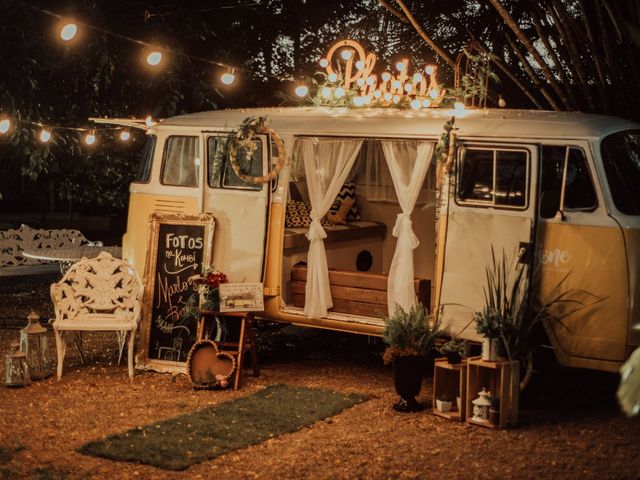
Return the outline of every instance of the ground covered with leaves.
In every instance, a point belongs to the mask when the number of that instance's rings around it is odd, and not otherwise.
[[[617,375],[575,370],[553,369],[537,375],[535,389],[522,399],[519,427],[510,430],[496,431],[453,422],[432,415],[429,411],[413,414],[396,413],[391,407],[397,398],[393,388],[390,368],[381,364],[381,344],[367,337],[302,329],[262,322],[258,327],[262,376],[254,378],[247,369],[244,386],[238,391],[195,391],[186,377],[140,371],[130,383],[125,365],[117,365],[116,337],[114,333],[94,333],[84,336],[89,365],[83,366],[76,349],[69,347],[62,381],[51,378],[17,390],[0,386],[0,478],[68,479],[101,478],[221,478],[230,479],[261,478],[456,478],[465,479],[503,478],[640,479],[638,447],[640,436],[640,418],[626,419],[615,402]],[[245,396],[275,384],[324,388],[342,392],[368,395],[368,400],[293,433],[288,433],[192,466],[180,472],[162,470],[155,467],[88,456],[77,452],[84,444],[131,429]],[[55,275],[17,279],[0,279],[0,351],[3,359],[32,307],[45,318],[52,314],[47,287]],[[427,373],[419,400],[431,407],[431,376]],[[0,369],[4,379],[4,361]]]

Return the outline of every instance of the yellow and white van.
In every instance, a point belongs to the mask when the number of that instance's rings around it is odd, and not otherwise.
[[[640,125],[623,119],[574,113],[508,110],[468,110],[458,114],[449,110],[339,109],[309,107],[218,111],[190,114],[167,119],[147,129],[148,142],[137,180],[131,184],[127,231],[123,239],[123,255],[142,272],[147,246],[150,213],[213,213],[215,220],[213,263],[234,282],[264,282],[265,318],[309,326],[376,335],[382,332],[383,321],[378,313],[337,308],[348,303],[354,291],[348,287],[325,315],[305,315],[295,272],[308,258],[307,227],[294,227],[287,219],[287,203],[293,197],[303,204],[308,198],[307,178],[324,174],[322,162],[331,163],[331,158],[320,159],[314,171],[305,171],[304,151],[332,142],[335,149],[343,142],[356,150],[345,179],[354,183],[359,217],[345,225],[324,226],[327,237],[323,240],[328,268],[342,273],[363,270],[373,279],[387,278],[398,241],[393,231],[402,210],[386,158],[392,142],[414,162],[429,161],[432,155],[418,154],[422,144],[432,152],[447,120],[455,115],[456,138],[450,182],[444,181],[443,198],[438,195],[435,165],[431,165],[415,193],[415,207],[406,218],[420,244],[412,251],[414,276],[430,281],[429,303],[442,307],[443,320],[452,334],[460,331],[484,302],[485,268],[491,259],[491,249],[518,256],[518,261],[539,263],[543,290],[566,278],[566,287],[586,292],[602,300],[565,319],[568,329],[554,329],[549,333],[558,358],[563,365],[615,371],[640,342],[640,332],[632,327],[640,324]],[[249,116],[266,116],[269,127],[283,139],[289,163],[270,184],[251,184],[238,179],[225,156],[227,140]],[[259,177],[272,169],[276,150],[268,134],[258,135],[249,173]],[[477,340],[473,327],[463,331],[461,337]],[[436,236],[436,217],[442,227]]]

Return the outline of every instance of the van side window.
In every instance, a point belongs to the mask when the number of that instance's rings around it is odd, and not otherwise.
[[[597,207],[597,197],[584,153],[580,148],[560,146],[542,146],[542,157],[540,191],[540,218],[553,218],[559,210],[574,211],[591,211]]]
[[[183,136],[172,136],[167,138],[165,145],[163,164],[163,169],[161,178],[162,184],[169,185],[191,187],[198,187],[198,172],[200,163],[199,152],[199,141],[198,137]]]
[[[260,190],[263,188],[261,184],[255,184],[241,180],[235,173],[231,164],[228,160],[227,149],[228,137],[212,137],[208,137],[208,147],[207,151],[208,161],[208,183],[211,188],[235,188],[255,190]],[[252,176],[263,176],[263,165],[262,161],[263,155],[262,142],[257,139],[253,141],[255,148],[251,157],[250,161],[246,162],[245,156],[247,152],[241,148],[238,149],[238,157],[245,159],[246,165],[240,164],[244,166],[242,173]]]
[[[528,151],[469,148],[465,148],[460,162],[459,181],[457,196],[459,201],[489,206],[500,206],[521,208],[526,206],[527,194]]]
[[[157,138],[154,134],[147,136],[145,145],[141,160],[138,166],[138,169],[134,181],[138,183],[145,183],[149,182],[150,178],[152,164]]]

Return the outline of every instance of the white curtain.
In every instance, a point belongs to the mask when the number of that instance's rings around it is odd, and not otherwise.
[[[393,230],[393,235],[398,238],[388,277],[388,307],[389,315],[393,315],[398,305],[408,312],[416,303],[416,297],[413,284],[414,280],[414,269],[413,250],[420,244],[412,227],[411,215],[424,182],[434,149],[435,143],[431,142],[405,141],[382,141],[382,146],[392,178],[394,186],[402,212],[397,217]]]
[[[311,225],[306,235],[310,242],[307,263],[306,299],[304,312],[308,317],[317,318],[324,316],[333,305],[331,296],[324,240],[327,236],[320,222],[330,208],[346,179],[351,169],[362,144],[362,140],[346,139],[338,139],[307,138],[299,140],[304,161],[307,185],[312,208],[311,213]]]

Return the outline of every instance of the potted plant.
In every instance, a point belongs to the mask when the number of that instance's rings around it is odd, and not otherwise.
[[[394,406],[395,411],[408,412],[421,411],[424,407],[416,401],[415,397],[419,394],[421,388],[424,357],[432,346],[434,341],[440,330],[440,324],[427,314],[425,308],[420,304],[412,307],[409,312],[405,312],[401,307],[397,306],[394,315],[384,319],[385,323],[383,338],[387,346],[383,356],[385,363],[391,363],[393,367],[394,383],[396,391],[401,398]]]
[[[453,403],[452,399],[448,396],[445,394],[440,394],[436,400],[436,408],[441,412],[445,413],[451,411]]]
[[[500,314],[494,307],[485,305],[480,311],[474,314],[474,318],[477,333],[483,337],[481,359],[487,361],[496,361],[499,355],[498,354],[500,341],[503,334],[503,319]]]
[[[466,356],[467,344],[463,339],[452,338],[436,349],[439,351],[438,352],[446,357],[449,364],[456,364],[461,363],[463,357]]]

